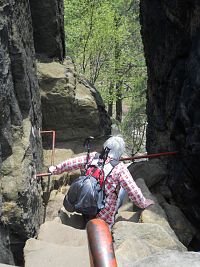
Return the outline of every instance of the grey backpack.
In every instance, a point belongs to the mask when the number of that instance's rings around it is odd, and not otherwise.
[[[87,216],[95,216],[99,211],[105,207],[105,183],[107,178],[111,173],[114,168],[119,162],[115,160],[111,160],[109,163],[105,164],[105,158],[103,163],[100,158],[98,153],[97,153],[91,163],[87,168],[85,175],[79,177],[72,183],[68,192],[64,199],[63,204],[66,210],[72,212],[76,211],[77,212]]]

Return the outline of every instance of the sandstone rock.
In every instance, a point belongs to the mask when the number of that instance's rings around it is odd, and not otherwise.
[[[150,244],[145,240],[136,236],[132,236],[131,238],[127,238],[116,250],[115,253],[117,261],[119,267],[130,267],[132,263],[152,255],[153,254],[160,251],[166,251],[163,248]]]
[[[199,228],[200,222],[200,214],[199,210],[200,196],[199,192],[200,154],[200,101],[199,92],[200,70],[199,51],[200,37],[198,31],[200,24],[199,17],[200,15],[199,4],[196,0],[186,1],[168,1],[163,4],[163,1],[152,0],[151,2],[142,0],[140,5],[141,15],[141,29],[148,72],[147,99],[147,115],[148,119],[147,130],[147,149],[148,153],[156,153],[162,151],[179,151],[178,155],[167,157],[168,167],[168,183],[178,206],[184,207],[183,211],[195,226]]]
[[[162,206],[166,213],[169,223],[171,227],[174,231],[181,242],[186,246],[188,246],[194,236],[196,231],[195,230],[194,228],[182,212],[179,208],[173,205],[171,205],[167,203],[162,203]]]
[[[1,264],[0,262],[0,267],[6,267],[15,266],[17,265],[13,265]]]
[[[59,211],[63,206],[63,204],[64,194],[63,194],[57,190],[52,190],[50,196],[47,206],[46,213],[46,221],[50,221],[54,219],[54,218],[58,216]]]
[[[1,188],[1,193],[3,201],[2,205],[6,208],[6,214],[2,214],[2,222],[7,221],[10,227],[8,239],[15,244],[23,244],[24,239],[28,236],[34,235],[38,228],[41,221],[42,204],[41,193],[41,186],[37,181],[35,176],[36,172],[41,170],[42,162],[42,145],[38,130],[42,127],[41,104],[35,64],[35,55],[32,24],[29,1],[1,1],[0,6],[0,34],[4,38],[1,38],[0,51],[0,88],[0,147]],[[22,258],[22,253],[21,246],[12,245],[16,263]],[[15,202],[17,206],[15,210],[20,212],[14,212],[7,209],[9,202]]]
[[[174,237],[174,242],[175,242],[179,245],[180,242],[179,242],[177,237],[174,232],[169,225],[167,217],[164,211],[150,192],[147,187],[143,179],[138,179],[136,182],[137,184],[141,189],[143,193],[146,198],[154,199],[155,203],[155,204],[150,206],[141,212],[139,222],[144,223],[154,223],[159,225],[163,227],[169,234],[173,239]]]
[[[134,222],[138,222],[140,217],[140,212],[134,212],[126,211],[122,211],[118,213],[116,217],[115,223],[121,221],[127,221]]]
[[[134,179],[134,180],[138,180],[136,179],[140,178],[144,179],[148,187],[152,187],[151,186],[166,178],[167,174],[165,165],[158,159],[150,159],[152,160],[138,162],[132,163],[128,168]]]
[[[59,216],[63,224],[70,226],[77,229],[85,229],[86,223],[82,215],[75,212],[73,213],[71,213],[67,211],[63,208],[62,208],[59,213]]]
[[[105,110],[103,102],[100,95],[94,87],[82,77],[77,76],[73,68],[70,60],[66,60],[63,64],[57,62],[43,63],[38,63],[38,71],[39,83],[41,91],[42,99],[43,129],[54,129],[56,124],[57,141],[66,141],[72,139],[85,138],[89,136],[99,136],[111,133],[111,121]]]
[[[86,231],[84,230],[75,229],[75,228],[53,221],[48,221],[41,225],[38,235],[37,239],[43,241],[50,243],[58,244],[60,245],[77,247],[80,246],[87,245],[87,238]]]
[[[42,241],[34,239],[29,239],[26,243],[24,250],[25,262],[25,267],[53,267],[57,266],[62,267],[66,267],[66,265],[69,267],[75,267],[73,266],[79,267],[88,266],[90,265],[88,247],[87,245],[77,247],[61,245],[49,243]]]
[[[162,194],[158,193],[154,193],[154,195],[156,198],[159,204],[161,205],[161,204],[166,202],[166,201]]]
[[[142,223],[155,223],[160,225],[161,226],[170,228],[167,219],[167,217],[164,211],[158,203],[156,199],[152,195],[149,191],[144,182],[142,179],[138,179],[136,182],[137,184],[141,189],[145,197],[148,198],[153,199],[155,202],[155,204],[148,207],[141,212],[140,219],[139,221]]]
[[[0,262],[3,263],[13,265],[15,264],[13,256],[10,250],[10,242],[9,238],[8,231],[7,227],[3,226],[1,222],[0,227]],[[3,264],[2,264],[2,267],[5,265]],[[0,265],[1,267],[1,263]],[[7,266],[6,264],[5,266]]]
[[[129,267],[170,267],[189,267],[187,266],[199,267],[200,258],[200,254],[199,253],[191,252],[169,251],[165,251],[167,252],[162,251],[162,252],[157,253],[147,257],[145,259],[139,260],[134,263],[130,263]]]
[[[124,211],[128,211],[133,212],[133,202],[127,202],[127,203],[122,205],[119,209],[118,211],[119,213]]]
[[[176,250],[185,251],[186,249],[182,244],[174,239],[174,237],[169,234],[164,228],[159,225],[151,223],[138,223],[128,222],[120,221],[122,222],[117,222],[113,227],[113,235],[115,248],[118,249],[121,244],[127,239],[131,239],[131,236],[136,237],[140,239],[144,240],[149,243],[148,244],[165,249],[171,249]]]
[[[63,1],[54,0],[47,2],[39,2],[31,0],[30,3],[31,12],[33,24],[34,33],[34,44],[36,52],[38,57],[42,57],[44,61],[50,58],[54,58],[58,59],[62,61],[65,55],[64,32],[64,12]]]

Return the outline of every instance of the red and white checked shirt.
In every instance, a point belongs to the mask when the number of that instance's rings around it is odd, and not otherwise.
[[[119,191],[121,185],[127,192],[129,197],[134,203],[136,205],[141,208],[147,208],[148,204],[140,189],[136,184],[126,166],[122,161],[116,166],[115,166],[110,175],[107,177],[105,185],[106,202],[105,207],[98,213],[96,217],[106,221],[109,225],[113,225],[115,217],[116,212],[117,196],[116,191]],[[66,172],[72,171],[78,169],[83,169],[86,163],[87,155],[81,156],[69,159],[59,164],[55,167],[55,171],[53,171],[53,174],[60,174]],[[90,153],[89,164],[95,156],[96,152],[92,152],[94,153]],[[109,162],[110,159],[107,159],[106,163]]]

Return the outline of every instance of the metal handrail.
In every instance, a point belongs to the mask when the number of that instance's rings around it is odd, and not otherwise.
[[[46,192],[43,192],[43,200],[44,208],[43,223],[45,222],[46,216],[47,206],[50,194],[50,185],[51,173],[47,172],[48,173],[42,173],[36,174],[36,178],[41,177],[41,180],[43,176],[48,176],[47,188]],[[53,130],[50,130],[46,131],[41,131],[38,133],[43,134],[48,133],[52,133],[52,146],[51,161],[51,165],[54,165],[55,151],[55,142],[56,132]]]
[[[112,237],[108,226],[106,222],[100,219],[92,219],[87,223],[86,228],[88,240],[90,259],[90,266],[93,267],[117,267],[117,262],[115,256],[113,245]]]
[[[47,130],[45,131],[40,131],[40,134],[51,133],[52,133],[52,148],[51,161],[51,165],[54,165],[55,151],[55,142],[56,134],[55,130]]]
[[[152,154],[145,154],[138,156],[124,158],[120,158],[120,161],[132,160],[133,161],[136,159],[149,158],[153,158],[163,156],[175,155],[178,154],[178,151],[174,151],[172,152],[164,152]]]

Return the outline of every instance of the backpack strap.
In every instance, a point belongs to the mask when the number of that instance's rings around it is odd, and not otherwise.
[[[107,179],[107,178],[111,173],[115,167],[117,164],[118,166],[119,161],[114,159],[112,160],[108,163],[105,165],[104,166],[104,172],[105,176],[104,177],[104,181],[102,187],[104,191],[105,189],[105,183]],[[109,166],[109,169],[106,174],[106,170]]]
[[[93,159],[89,165],[88,164],[88,168],[90,167],[94,167],[94,171],[91,174],[98,168],[102,169],[104,173],[104,178],[103,185],[104,185],[107,178],[111,173],[115,167],[119,162],[119,160],[115,160],[115,159],[110,160],[106,165],[105,162],[102,162],[100,165],[100,156],[99,158],[100,154],[98,153],[96,153]]]

